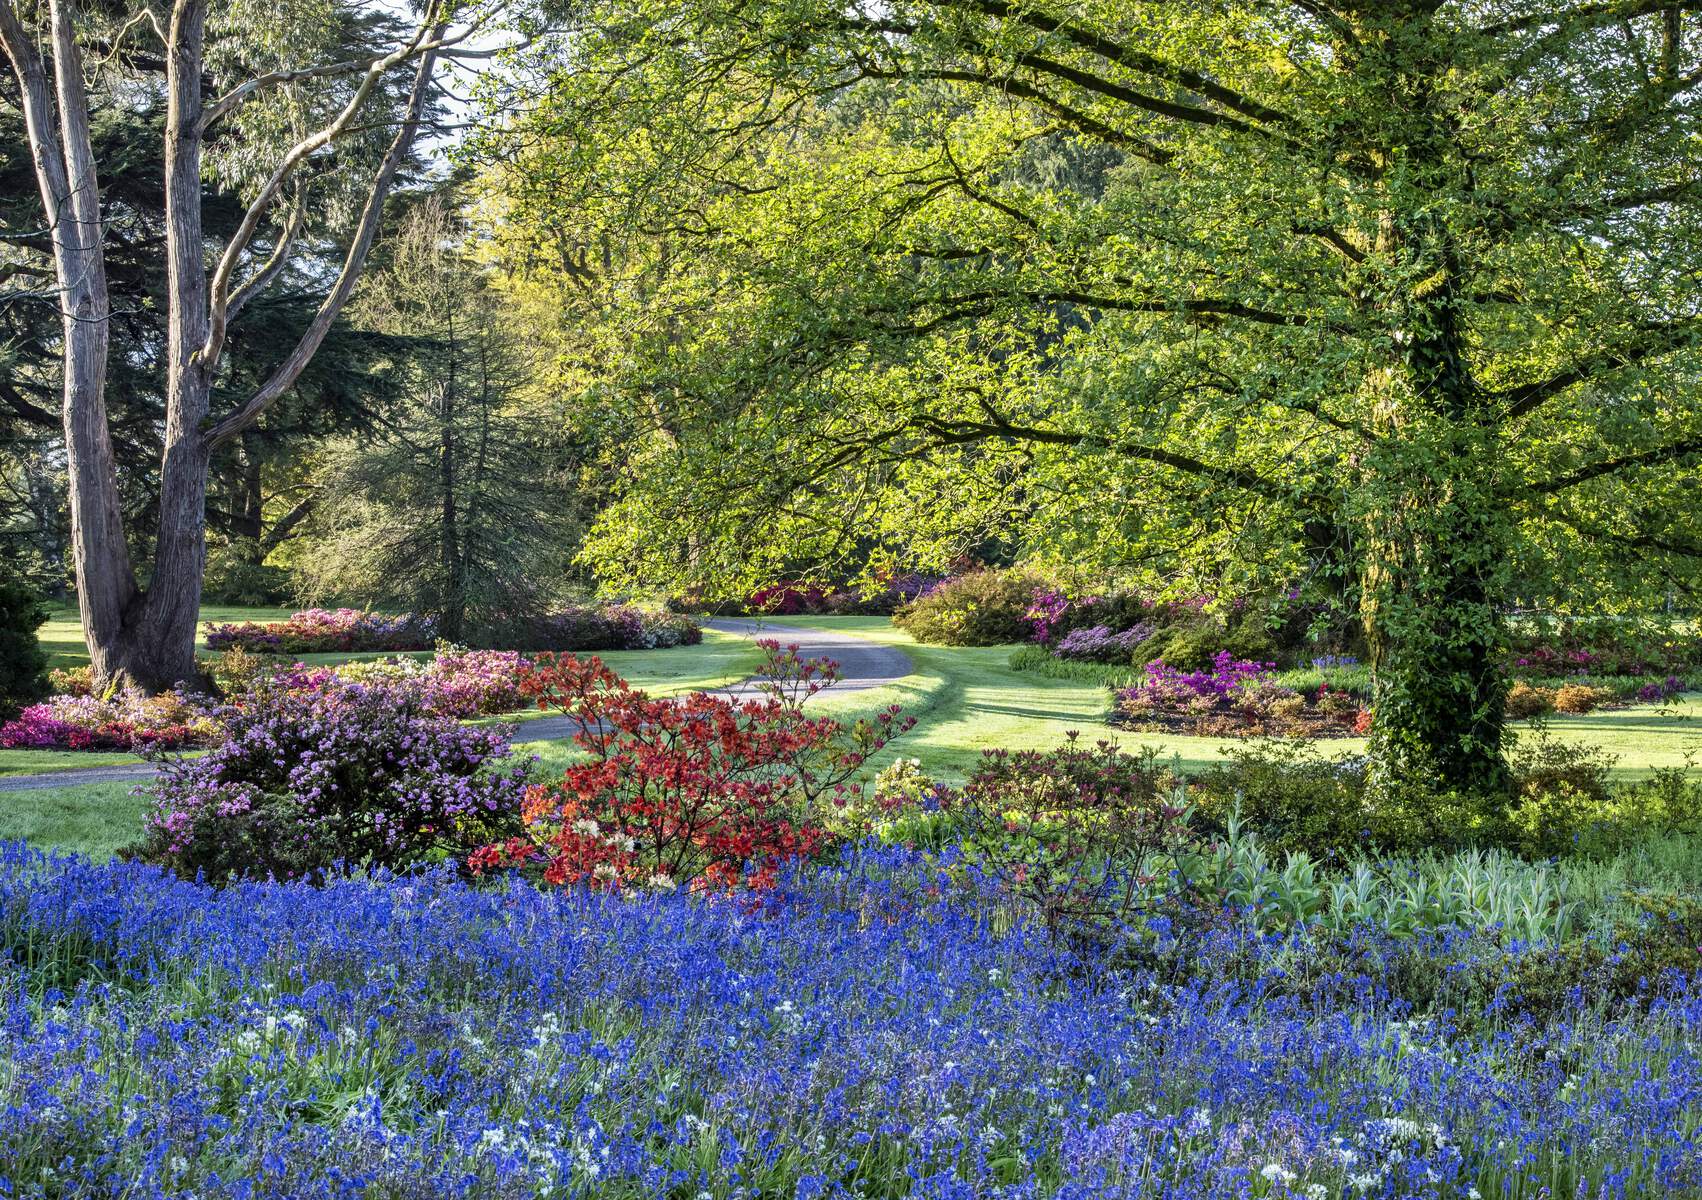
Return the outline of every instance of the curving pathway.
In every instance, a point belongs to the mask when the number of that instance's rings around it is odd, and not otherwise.
[[[748,618],[728,618],[706,621],[708,628],[751,638],[771,638],[787,645],[796,645],[805,657],[835,659],[842,675],[832,690],[836,693],[868,690],[890,684],[911,674],[914,667],[903,651],[849,633],[791,626]],[[0,794],[103,783],[140,782],[152,778],[157,769],[153,763],[77,768],[36,774],[0,776]],[[566,739],[576,729],[566,717],[540,717],[521,723],[516,743]],[[716,691],[714,695],[743,696],[755,694],[760,679],[756,676]]]

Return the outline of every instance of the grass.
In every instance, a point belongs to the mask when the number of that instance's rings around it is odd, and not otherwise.
[[[848,719],[897,701],[919,720],[916,728],[879,759],[879,766],[898,755],[920,759],[924,770],[940,780],[959,781],[985,749],[1050,749],[1074,729],[1086,740],[1110,740],[1128,749],[1151,745],[1184,770],[1200,769],[1222,759],[1228,751],[1246,744],[1243,740],[1119,731],[1104,726],[1111,697],[1100,671],[1064,672],[1057,676],[1011,668],[1014,647],[965,648],[922,645],[880,617],[787,617],[785,623],[805,627],[840,630],[903,648],[916,665],[916,674],[890,688],[822,698],[823,710]],[[1546,725],[1559,740],[1598,747],[1617,757],[1616,777],[1641,778],[1657,768],[1702,763],[1702,694],[1692,693],[1666,704],[1635,705],[1578,716],[1555,716]],[[1346,738],[1320,744],[1331,757],[1364,752],[1364,739]],[[1535,727],[1522,723],[1519,732],[1531,736]]]
[[[74,851],[98,860],[111,857],[116,850],[139,839],[148,802],[145,797],[133,794],[135,784],[108,782],[62,788],[0,793],[0,841],[22,839],[37,847]]]
[[[51,656],[50,664],[54,669],[88,665],[89,658],[80,625],[77,608],[70,606],[58,606],[53,609],[48,620],[39,630],[38,639]],[[293,610],[286,608],[256,608],[225,606],[204,606],[201,610],[201,622],[281,621],[288,618]],[[204,649],[204,636],[198,636],[197,646]],[[311,660],[319,659],[327,656],[305,656]]]

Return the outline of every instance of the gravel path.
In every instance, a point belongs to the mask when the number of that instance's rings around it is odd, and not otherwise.
[[[744,637],[769,639],[796,646],[805,658],[830,658],[839,664],[841,676],[832,689],[835,694],[867,690],[890,684],[911,674],[914,667],[903,651],[848,633],[798,627],[747,618],[718,618],[706,622],[706,627]],[[516,742],[566,739],[578,728],[564,716],[534,718],[522,723]],[[759,677],[754,676],[739,683],[715,690],[712,694],[742,697],[758,694]],[[0,791],[6,782],[0,779]]]
[[[839,662],[841,677],[832,690],[836,693],[869,690],[897,681],[912,673],[912,663],[902,651],[848,633],[805,628],[746,618],[729,618],[707,621],[708,628],[752,638],[770,638],[797,647],[805,657],[827,657]],[[80,768],[35,774],[0,776],[0,794],[103,783],[140,782],[153,777],[157,767],[146,762],[137,764]],[[522,723],[517,737],[527,742],[566,739],[576,729],[564,716],[532,719]],[[742,697],[756,693],[757,678],[752,678],[719,690],[717,694]]]

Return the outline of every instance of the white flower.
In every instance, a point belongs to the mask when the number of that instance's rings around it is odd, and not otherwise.
[[[573,822],[572,829],[574,833],[584,837],[595,837],[600,835],[601,831],[597,822],[589,818],[581,818]]]
[[[1285,1186],[1293,1183],[1296,1178],[1294,1173],[1275,1163],[1271,1163],[1262,1168],[1261,1174],[1266,1180],[1274,1183],[1279,1182]]]

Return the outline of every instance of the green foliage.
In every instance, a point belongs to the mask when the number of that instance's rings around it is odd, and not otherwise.
[[[1029,644],[1020,647],[1011,654],[1010,665],[1013,670],[1032,673],[1045,678],[1081,680],[1101,683],[1111,688],[1125,687],[1136,681],[1143,673],[1139,668],[1129,665],[1059,658],[1043,645]]]
[[[48,656],[39,643],[36,632],[49,616],[47,607],[38,594],[24,581],[11,575],[0,562],[0,721],[11,720],[22,707],[43,698],[48,692]]]
[[[465,251],[465,230],[441,197],[431,197],[410,213],[390,250],[388,263],[372,274],[357,306],[360,322],[399,341],[394,367],[398,394],[369,429],[330,441],[316,466],[321,499],[294,563],[307,598],[348,600],[434,615],[445,638],[464,640],[481,626],[543,614],[558,594],[577,525],[567,475],[546,441],[550,415],[531,405],[526,392],[530,350],[522,343],[514,312]]]
[[[964,646],[988,646],[1024,641],[1032,631],[1026,615],[1032,605],[1037,580],[1024,572],[988,569],[975,571],[951,578],[931,592],[903,606],[893,617],[894,624],[922,642]]]
[[[561,267],[556,291],[585,315],[599,371],[581,377],[618,490],[586,547],[598,569],[648,580],[711,580],[878,552],[936,568],[988,542],[1053,568],[1128,573],[1153,586],[1239,593],[1304,577],[1368,621],[1379,680],[1372,744],[1376,787],[1469,791],[1504,787],[1501,614],[1517,599],[1626,609],[1697,577],[1695,465],[1702,444],[1692,271],[1702,240],[1689,173],[1699,31],[1644,7],[1561,0],[1551,20],[1512,20],[1491,31],[1472,5],[1361,5],[1320,17],[1313,5],[1209,9],[1115,0],[1086,7],[979,5],[913,0],[875,15],[828,1],[593,4],[581,33],[528,63],[549,76],[548,98],[519,122],[491,123],[504,243],[519,262],[550,262],[562,242],[616,247],[593,286],[577,259]]]
[[[207,602],[225,605],[248,606],[273,606],[289,603],[296,588],[288,570],[262,562],[256,544],[247,539],[233,539],[209,548],[203,586],[203,596]]]

